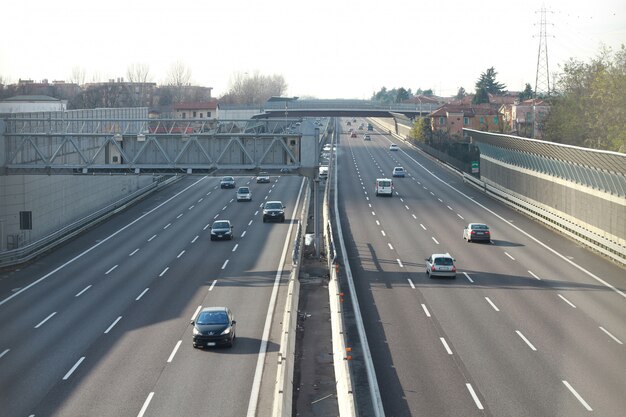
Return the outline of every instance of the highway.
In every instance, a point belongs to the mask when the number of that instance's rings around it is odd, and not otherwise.
[[[580,416],[584,415],[623,416],[626,409],[626,319],[624,270],[492,199],[464,183],[458,174],[396,139],[376,131],[371,141],[363,141],[364,130],[351,139],[344,118],[341,123],[343,132],[338,148],[338,177],[339,211],[354,281],[386,416]],[[431,254],[449,252],[456,260],[457,278],[428,279],[425,273],[424,260]],[[463,226],[470,222],[486,222],[491,228],[493,243],[466,243],[462,238]],[[375,178],[390,177],[395,166],[403,166],[410,174],[405,178],[394,178],[395,191],[392,198],[374,195]],[[391,143],[399,144],[400,151],[388,151]]]
[[[280,326],[270,324],[281,319],[284,299],[281,290],[291,265],[292,222],[299,216],[303,179],[296,176],[272,177],[271,184],[257,184],[253,177],[237,177],[237,186],[249,184],[253,195],[253,202],[236,202],[235,190],[220,189],[218,177],[188,177],[139,203],[67,244],[19,270],[3,274],[0,283],[0,414],[4,416],[223,416],[270,415],[275,373],[264,353],[277,351]],[[233,311],[237,322],[235,347],[201,350],[192,348],[190,320],[205,306],[229,306]],[[267,200],[281,200],[286,206],[286,223],[263,224],[261,204]],[[210,225],[214,219],[231,219],[235,237],[232,241],[209,241]]]

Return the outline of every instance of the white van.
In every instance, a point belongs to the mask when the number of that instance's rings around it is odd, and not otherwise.
[[[377,178],[376,181],[375,188],[375,192],[376,196],[383,195],[393,196],[393,183],[391,179],[385,178]]]

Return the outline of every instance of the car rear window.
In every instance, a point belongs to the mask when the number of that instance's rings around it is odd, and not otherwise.
[[[245,187],[240,187],[238,191],[240,193],[249,193],[249,188]]]
[[[437,265],[453,265],[453,260],[450,258],[435,258],[434,263]]]
[[[391,182],[389,181],[379,181],[379,186],[384,187],[389,187],[391,186]]]
[[[472,229],[475,230],[488,230],[488,226],[487,226],[483,224],[474,224],[476,225],[472,225]]]

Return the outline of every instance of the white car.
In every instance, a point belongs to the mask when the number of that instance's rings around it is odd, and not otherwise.
[[[392,177],[400,177],[404,178],[405,176],[405,171],[403,167],[394,167],[392,175],[394,176]]]
[[[236,194],[236,198],[238,202],[241,201],[251,201],[251,199],[252,195],[249,187],[239,187]]]
[[[444,254],[432,254],[429,258],[425,259],[426,274],[431,278],[437,276],[456,278],[456,268],[454,263],[455,259],[450,256],[449,252]]]
[[[395,144],[391,144],[389,147],[389,151],[398,151],[399,149],[399,147]]]

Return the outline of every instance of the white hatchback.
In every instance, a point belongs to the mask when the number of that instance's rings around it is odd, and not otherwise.
[[[425,259],[426,274],[431,278],[435,276],[440,276],[447,277],[456,278],[456,268],[454,263],[455,259],[450,256],[449,252],[444,254],[432,254],[429,258]]]

